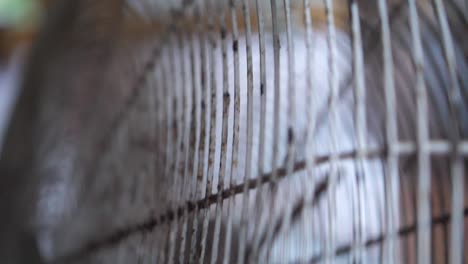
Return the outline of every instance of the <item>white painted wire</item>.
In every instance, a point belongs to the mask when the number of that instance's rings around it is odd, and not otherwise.
[[[418,8],[415,0],[409,0],[409,20],[410,24],[413,48],[412,52],[414,65],[415,65],[416,83],[415,87],[417,110],[417,122],[418,180],[417,198],[418,204],[418,218],[417,243],[417,261],[421,264],[431,262],[431,219],[430,198],[431,186],[430,169],[431,163],[428,148],[429,133],[427,92],[424,77],[424,58],[419,21]]]
[[[355,115],[357,135],[357,162],[356,177],[352,177],[353,197],[355,201],[353,201],[354,221],[354,226],[357,239],[353,239],[355,252],[353,261],[358,262],[367,262],[365,255],[366,253],[365,247],[366,235],[365,226],[366,228],[365,202],[366,198],[363,189],[365,185],[366,175],[365,154],[367,150],[366,139],[367,135],[366,130],[366,118],[365,91],[366,87],[365,83],[362,38],[359,17],[359,9],[357,1],[350,2],[352,29],[354,68],[356,111]]]
[[[210,107],[209,130],[209,148],[207,164],[208,169],[207,174],[207,179],[205,185],[205,198],[212,194],[214,176],[215,156],[217,136],[216,137],[217,121],[218,119],[216,115],[217,109],[217,97],[216,74],[217,64],[216,66],[217,46],[216,39],[213,32],[214,26],[214,21],[213,16],[208,16],[206,27],[207,35],[207,46],[209,51],[207,53],[207,61],[208,65],[207,70],[209,72],[207,81],[210,93],[209,97],[209,103]],[[203,224],[201,240],[201,249],[199,263],[205,263],[205,255],[207,244],[208,226],[209,222],[210,206],[205,207],[203,217]],[[214,13],[214,6],[215,2],[207,0],[206,6],[208,15]]]
[[[234,113],[233,136],[233,145],[231,157],[231,164],[230,187],[231,188],[235,186],[235,180],[238,176],[240,169],[236,164],[238,164],[239,154],[240,112],[240,73],[239,50],[238,52],[239,44],[239,34],[238,30],[236,4],[238,2],[233,0],[229,2],[231,15],[232,29],[232,48],[234,64]],[[230,197],[228,207],[228,217],[226,227],[226,234],[224,255],[223,264],[226,264],[230,262],[231,255],[232,235],[233,224],[232,216],[234,212],[236,204],[235,201],[235,197]]]
[[[256,190],[255,205],[258,215],[257,220],[256,218],[250,219],[250,225],[256,226],[260,224],[260,220],[262,217],[262,200],[264,200],[262,188],[261,187],[261,176],[264,172],[264,165],[267,160],[265,156],[265,143],[267,134],[266,127],[266,115],[267,117],[266,108],[269,87],[267,87],[266,60],[265,48],[266,44],[265,37],[265,23],[263,13],[264,15],[264,5],[260,2],[263,0],[255,0],[256,4],[258,24],[259,51],[260,55],[260,98],[260,127],[259,132],[258,161],[258,173],[255,188]],[[251,245],[252,249],[252,252],[245,261],[249,262],[258,258],[257,253],[255,249],[257,249],[260,242],[260,228],[254,228],[254,232]]]
[[[460,127],[459,122],[462,115],[462,98],[457,73],[457,65],[455,57],[453,40],[445,10],[444,3],[440,0],[434,0],[436,12],[440,28],[441,28],[443,47],[450,79],[449,98],[452,110],[452,124],[454,125],[452,143],[453,153],[451,159],[451,173],[453,190],[452,191],[452,218],[450,248],[450,263],[462,263],[464,240],[464,188],[465,184],[463,158],[459,152],[460,144],[460,137],[459,133]]]
[[[278,156],[279,146],[281,143],[279,137],[279,130],[281,126],[280,111],[280,46],[279,23],[277,2],[273,0],[270,1],[273,38],[274,66],[274,101],[273,106],[274,110],[273,123],[274,121],[273,130],[273,141],[272,152],[271,167],[272,171],[270,180],[272,188],[263,190],[265,193],[269,191],[271,192],[269,197],[270,201],[270,206],[273,214],[276,211],[275,198],[277,194],[278,184],[278,177],[277,173],[278,165]],[[266,227],[267,232],[265,241],[267,246],[269,246],[273,236],[274,226],[273,217],[268,217]],[[270,251],[268,247],[265,250],[265,257],[260,261],[267,263],[271,260],[269,255]],[[268,193],[264,195],[268,198]]]
[[[388,147],[386,183],[386,227],[386,231],[384,254],[384,261],[387,263],[395,263],[395,245],[397,237],[397,228],[396,219],[398,215],[396,208],[398,203],[398,188],[399,184],[398,177],[398,155],[397,151],[398,137],[396,109],[393,56],[392,52],[389,19],[388,14],[387,1],[383,0],[379,0],[379,15],[381,23],[381,35],[383,50],[384,72],[384,90],[386,103],[386,139]]]
[[[222,119],[219,121],[222,122],[222,131],[221,152],[220,163],[219,178],[217,192],[217,198],[215,215],[216,215],[213,239],[213,245],[211,259],[211,264],[217,263],[220,249],[219,242],[220,244],[221,221],[224,204],[224,200],[222,196],[222,191],[229,188],[227,164],[229,162],[227,153],[229,125],[228,123],[230,104],[231,106],[231,97],[229,89],[228,70],[229,69],[228,62],[228,53],[227,49],[228,47],[226,23],[225,11],[223,10],[220,16],[220,29],[222,65],[222,76],[223,94],[221,102],[222,102]]]
[[[245,141],[246,147],[244,174],[244,181],[242,195],[243,195],[242,204],[240,226],[239,243],[237,255],[237,263],[240,264],[245,261],[246,248],[246,244],[249,229],[247,225],[248,212],[250,199],[250,192],[249,183],[251,179],[252,168],[253,134],[253,102],[254,98],[253,93],[254,86],[253,81],[253,72],[252,49],[252,34],[250,13],[248,4],[246,0],[242,0],[241,7],[246,31],[245,32],[246,43],[247,77],[247,122],[246,126],[247,130],[247,137]]]
[[[339,122],[338,111],[336,110],[338,102],[338,87],[336,57],[336,30],[334,22],[333,3],[331,0],[325,0],[325,8],[327,19],[327,24],[328,34],[327,38],[329,51],[329,77],[330,101],[329,106],[330,120],[330,133],[331,137],[330,150],[330,170],[328,175],[329,179],[329,187],[327,195],[328,231],[328,239],[326,245],[326,254],[325,263],[334,263],[336,255],[335,253],[336,247],[336,228],[337,224],[336,213],[336,207],[337,203],[336,198],[336,194],[338,171],[337,165],[338,167],[339,158],[337,150],[337,146],[336,131],[339,131]]]

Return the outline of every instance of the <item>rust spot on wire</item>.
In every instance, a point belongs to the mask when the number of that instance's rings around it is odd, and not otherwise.
[[[232,48],[234,52],[238,52],[238,40],[234,40],[233,43]]]

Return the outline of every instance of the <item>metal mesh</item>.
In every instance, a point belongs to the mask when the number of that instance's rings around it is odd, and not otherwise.
[[[146,14],[153,35],[140,54],[123,57],[135,82],[122,104],[115,103],[116,119],[102,125],[93,162],[83,171],[74,172],[74,182],[80,188],[73,209],[63,216],[44,241],[57,262],[88,263],[404,263],[461,263],[467,261],[467,199],[468,114],[467,11],[463,1],[422,0],[360,1],[270,0],[201,0],[197,1],[150,2],[147,6],[129,2]]]

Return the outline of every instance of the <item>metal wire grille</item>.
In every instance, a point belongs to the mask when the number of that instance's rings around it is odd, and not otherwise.
[[[137,263],[378,263],[461,263],[466,260],[467,212],[466,176],[468,149],[468,69],[466,43],[467,16],[460,1],[396,1],[229,0],[175,1],[169,16],[151,17],[156,39],[150,58],[136,59],[137,83],[117,118],[105,131],[96,165],[86,171],[92,182],[83,183],[86,200],[78,202],[77,210],[64,218],[56,233],[52,239],[58,262]],[[94,229],[78,228],[71,224],[87,217],[100,220]],[[101,235],[95,233],[110,217],[115,224]],[[153,1],[146,9],[157,10],[163,3]],[[72,245],[60,246],[65,240],[73,240]]]

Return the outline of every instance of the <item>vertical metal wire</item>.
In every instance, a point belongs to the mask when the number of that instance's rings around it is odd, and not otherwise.
[[[255,226],[252,239],[251,249],[251,253],[248,257],[247,262],[249,263],[253,260],[257,259],[257,250],[259,242],[261,228],[258,227],[262,218],[262,209],[263,211],[262,200],[261,179],[264,172],[264,165],[266,161],[265,154],[265,140],[267,131],[266,130],[266,104],[268,89],[266,83],[266,69],[265,46],[265,29],[263,11],[264,13],[262,0],[256,0],[256,12],[258,23],[258,37],[259,41],[260,63],[260,123],[259,134],[258,157],[258,170],[257,179],[255,185],[256,194],[255,197],[255,205],[258,215],[257,219],[254,218],[249,220],[254,223],[249,225]]]
[[[366,91],[364,65],[362,38],[361,34],[359,9],[357,1],[351,0],[350,3],[352,31],[353,50],[355,97],[355,114],[357,137],[357,153],[356,176],[351,178],[354,201],[353,211],[354,217],[354,226],[356,239],[354,241],[354,261],[358,263],[362,261],[366,262],[365,250],[366,232],[367,227],[365,213],[365,201],[366,199],[364,189],[366,177],[366,170],[365,166],[366,162],[367,149],[366,140],[367,136],[366,129]]]
[[[292,175],[294,166],[296,146],[295,141],[296,141],[294,131],[295,126],[296,128],[296,111],[295,107],[296,103],[296,87],[295,74],[296,70],[295,61],[295,48],[293,39],[292,34],[292,30],[291,5],[290,0],[283,0],[285,10],[286,23],[287,43],[288,65],[288,114],[289,118],[288,131],[288,148],[287,153],[288,157],[286,167],[286,175]]]
[[[182,114],[181,119],[183,123],[183,140],[180,146],[183,157],[181,172],[182,180],[180,195],[177,204],[184,206],[185,199],[191,199],[185,194],[189,194],[190,190],[188,185],[189,181],[188,171],[189,161],[190,128],[190,114],[189,93],[188,89],[186,65],[187,65],[185,56],[186,52],[184,44],[187,40],[184,33],[179,33],[178,38],[178,49],[180,52],[179,57],[179,61],[181,69],[181,88],[180,94],[182,102]],[[179,263],[183,263],[185,254],[186,236],[186,215],[184,210],[180,218],[180,232],[177,239],[180,241],[179,250]]]
[[[155,208],[156,213],[160,214],[167,209],[166,198],[163,193],[158,190],[163,185],[166,189],[167,179],[164,174],[166,168],[167,158],[166,156],[167,146],[161,143],[165,141],[167,136],[166,135],[167,131],[164,129],[158,129],[158,141],[157,152],[159,153],[157,161],[158,170],[162,172],[155,175],[157,184],[154,188],[159,202]],[[158,126],[164,128],[166,125],[164,116],[166,107],[165,103],[163,100],[164,92],[163,71],[159,60],[155,61],[154,74],[155,84],[156,106],[157,118]],[[160,239],[158,242],[159,247],[158,252],[158,260],[163,261],[164,259],[164,254],[163,250],[166,240],[162,239],[165,228],[162,224],[158,229],[158,235]]]
[[[296,118],[295,107],[296,103],[295,92],[295,51],[292,37],[291,20],[291,4],[289,0],[283,0],[284,9],[284,13],[286,20],[286,26],[288,69],[288,84],[287,88],[288,94],[288,116],[289,120],[287,134],[288,132],[286,168],[286,175],[292,175],[293,173],[295,157],[295,140],[294,129],[296,126]],[[283,218],[280,225],[279,234],[283,232],[284,228],[289,228],[294,203],[291,202],[286,205],[282,214]],[[273,247],[273,237],[270,237],[270,239],[266,244],[268,248],[267,257],[271,256],[271,251]],[[281,197],[276,195],[271,198],[278,204]],[[293,187],[289,186],[287,191],[291,192],[292,188]],[[274,229],[275,225],[272,225],[268,228]],[[284,254],[280,254],[281,257]]]
[[[167,157],[165,167],[164,177],[168,179],[168,189],[171,193],[175,193],[175,178],[173,174],[173,170],[175,163],[175,154],[176,156],[174,145],[175,138],[172,132],[172,123],[174,119],[173,104],[173,90],[171,86],[171,72],[172,74],[171,65],[170,52],[167,47],[163,52],[161,60],[162,66],[162,71],[163,86],[160,88],[164,90],[164,98],[166,98],[164,119],[165,117],[166,133]],[[171,254],[172,242],[171,244],[172,226],[171,222],[167,222],[167,238],[165,247],[167,248],[167,253],[165,263],[169,263],[170,259],[172,258]],[[172,197],[168,197],[168,206],[166,210],[170,211],[173,206],[173,201]]]
[[[209,12],[210,4],[209,0],[200,1],[202,9],[200,13],[203,22],[201,25],[202,35],[201,52],[202,80],[201,84],[202,92],[202,107],[204,114],[202,117],[202,124],[204,123],[202,134],[205,138],[205,142],[203,152],[203,159],[200,160],[203,168],[202,179],[200,186],[200,198],[204,198],[208,197],[207,189],[210,184],[209,179],[213,167],[209,160],[213,160],[214,148],[212,143],[215,139],[211,136],[212,123],[216,121],[212,119],[211,108],[211,61],[210,56],[211,52],[210,37],[209,30],[211,19],[205,17]],[[207,220],[209,208],[198,208],[198,216],[202,221],[202,229],[199,231],[202,239],[198,239],[198,247],[196,254],[196,259],[198,263],[202,264],[204,260],[204,254],[206,246],[206,235],[208,224]]]
[[[158,128],[156,131],[155,142],[156,142],[155,151],[157,153],[155,163],[156,167],[159,172],[164,169],[164,161],[165,145],[161,141],[165,139],[164,130],[159,128],[163,126],[163,115],[164,111],[163,110],[164,106],[162,94],[162,80],[160,74],[160,67],[155,61],[155,65],[152,71],[152,78],[154,81],[154,85],[152,89],[155,95],[155,101],[154,110],[156,114],[156,124]],[[164,175],[161,173],[156,173],[152,175],[155,177],[154,185],[151,189],[155,192],[154,210],[156,214],[161,214],[165,208],[160,208],[164,206],[163,193],[159,191],[164,184]]]
[[[205,64],[203,63],[204,59],[203,52],[205,48],[203,44],[203,28],[201,28],[200,21],[201,17],[200,10],[203,8],[196,4],[194,14],[196,21],[196,31],[194,35],[194,40],[199,45],[198,50],[194,48],[191,59],[195,68],[193,77],[195,77],[194,82],[195,86],[194,89],[197,89],[197,96],[195,104],[197,105],[197,146],[195,150],[195,157],[194,161],[197,165],[194,169],[192,188],[193,192],[192,202],[201,197],[201,191],[203,179],[203,167],[205,143],[205,100],[203,82],[204,76],[203,67]],[[198,204],[195,202],[193,212],[193,220],[191,230],[191,239],[189,257],[188,263],[194,263],[196,259],[197,245],[198,221]],[[200,61],[196,62],[195,57],[199,57]]]
[[[197,197],[197,189],[198,183],[197,179],[198,173],[198,166],[200,141],[202,136],[201,132],[200,117],[201,112],[200,105],[201,96],[198,88],[197,75],[199,72],[195,58],[196,56],[197,31],[190,33],[189,55],[190,67],[190,74],[191,86],[188,88],[191,89],[191,98],[192,98],[190,118],[191,119],[190,126],[191,135],[190,136],[190,156],[193,157],[190,166],[189,172],[191,175],[192,183],[189,182],[189,193],[190,201],[194,201]],[[194,235],[197,232],[194,230],[195,222],[194,225],[190,228],[191,238],[189,245],[189,260],[193,258],[192,252],[196,242]],[[189,205],[187,205],[184,212],[185,216],[183,226],[187,226],[189,217]],[[181,263],[184,263],[185,253],[180,255],[182,259]],[[196,210],[193,214],[193,221],[196,222]],[[197,9],[195,9],[193,14],[196,18]]]
[[[233,144],[231,161],[230,187],[232,191],[235,184],[235,176],[239,173],[239,169],[237,166],[238,162],[239,144],[239,137],[240,97],[240,77],[239,73],[240,69],[238,48],[239,44],[239,37],[237,21],[236,7],[235,0],[229,0],[229,4],[231,12],[232,30],[232,35],[233,41],[232,48],[234,60],[234,116],[233,139]],[[233,217],[233,211],[235,208],[235,197],[231,191],[227,209],[228,211],[226,230],[226,234],[224,256],[223,264],[228,264],[230,259],[232,239]]]
[[[154,89],[155,83],[153,71],[149,71],[146,77],[146,90],[148,94],[147,99],[146,97],[147,103],[146,101],[147,108],[146,108],[149,125],[149,129],[148,134],[150,145],[150,153],[148,159],[148,168],[146,177],[145,181],[150,188],[146,188],[145,192],[149,196],[147,199],[147,205],[150,211],[154,211],[154,206],[156,203],[156,193],[154,192],[152,187],[156,185],[156,175],[155,177],[157,166],[157,142],[156,142],[158,126],[157,122],[156,103],[156,97]]]
[[[177,236],[180,231],[180,220],[177,211],[181,203],[183,198],[182,194],[184,189],[183,181],[184,161],[185,155],[183,147],[184,147],[185,133],[185,116],[184,91],[183,93],[184,81],[183,66],[178,59],[182,58],[182,53],[180,45],[180,35],[176,32],[173,37],[172,57],[173,65],[173,85],[176,98],[175,98],[174,106],[177,117],[174,125],[177,137],[177,141],[175,146],[176,150],[176,165],[174,171],[174,177],[176,177],[176,192],[178,195],[174,199],[174,205],[173,209],[174,214],[173,225],[174,225],[173,232],[174,250],[173,261],[177,263],[175,254],[177,250],[175,247],[177,246]]]
[[[161,194],[157,191],[158,181],[157,172],[159,168],[160,164],[160,158],[158,154],[160,150],[158,146],[160,145],[157,140],[159,137],[160,129],[158,129],[159,125],[158,111],[159,105],[156,89],[160,89],[157,84],[155,68],[154,66],[148,74],[147,85],[148,85],[149,115],[149,122],[151,123],[152,147],[152,154],[150,158],[150,164],[149,177],[152,178],[149,185],[150,193],[154,193],[152,194],[150,203],[153,211],[154,207],[157,204]],[[158,229],[151,232],[150,239],[150,248],[151,262],[157,262],[158,258],[159,240],[157,239],[157,235]]]
[[[145,209],[139,211],[140,214],[147,215],[146,211],[149,206],[147,203],[147,195],[148,193],[144,185],[140,183],[145,182],[151,184],[148,179],[149,173],[149,163],[151,160],[151,153],[150,146],[146,146],[150,149],[144,150],[144,154],[142,153],[142,149],[136,149],[136,154],[142,158],[137,163],[140,168],[135,171],[134,188],[133,192],[134,192],[133,202],[132,206],[138,206]],[[133,117],[128,117],[134,120],[130,122],[138,123],[142,120],[148,120],[148,96],[142,96],[140,95],[138,100],[135,105],[132,113]],[[148,125],[135,131],[134,137],[138,137],[142,138],[148,142],[152,142],[151,141],[150,135],[151,125],[150,121]],[[148,86],[147,75],[145,74],[141,89],[142,89],[142,94],[147,94]]]
[[[180,78],[178,78],[178,71],[177,67],[176,54],[175,36],[174,35],[170,38],[169,47],[169,60],[171,83],[167,88],[167,89],[172,91],[172,107],[172,111],[175,115],[171,121],[171,133],[174,133],[173,147],[174,159],[173,168],[170,177],[173,177],[173,190],[175,194],[180,193],[179,169],[180,163],[181,151],[179,147],[181,143],[182,137],[180,122],[181,110],[182,108],[179,101],[181,97],[180,94]],[[178,222],[177,215],[174,215],[174,219],[171,221],[169,258],[168,264],[174,263],[175,253],[176,236],[178,228]],[[178,195],[172,198],[170,211],[176,212],[178,205]]]
[[[174,221],[176,224],[176,228],[180,228],[180,239],[178,237],[176,232],[176,240],[180,241],[178,255],[179,253],[179,262],[184,253],[186,229],[184,229],[184,220],[182,215],[179,220],[177,212],[178,205],[183,205],[184,201],[186,198],[184,194],[189,192],[187,187],[188,179],[187,173],[189,154],[188,148],[189,140],[189,118],[186,111],[189,111],[187,89],[185,63],[184,36],[179,33],[177,39],[178,44],[177,47],[179,59],[178,61],[180,71],[175,71],[180,73],[180,82],[178,88],[178,97],[180,101],[179,107],[180,111],[179,117],[182,125],[181,132],[179,132],[181,140],[178,144],[177,148],[179,149],[181,156],[180,164],[183,165],[179,170],[176,170],[176,175],[181,177],[181,183],[177,193],[181,194],[176,199],[175,217]]]
[[[271,10],[271,15],[273,34],[274,67],[274,100],[273,135],[272,158],[271,163],[272,163],[271,167],[272,171],[270,178],[270,205],[267,205],[271,208],[273,215],[276,208],[275,203],[275,197],[277,193],[278,183],[278,174],[277,170],[278,154],[280,142],[279,141],[279,130],[281,126],[280,121],[280,96],[281,92],[280,81],[280,40],[277,7],[276,0],[270,0]],[[267,232],[265,241],[268,242],[272,240],[273,232],[273,217],[268,217],[266,227]],[[260,262],[269,263],[269,254],[270,252],[268,248],[269,244],[266,242],[266,259]],[[268,188],[265,188],[264,192],[268,192]],[[266,193],[264,197],[268,197]]]
[[[457,76],[457,66],[454,51],[455,49],[446,14],[444,5],[441,0],[433,0],[435,5],[436,13],[441,31],[443,47],[450,80],[449,99],[453,127],[451,137],[452,145],[451,170],[452,184],[453,188],[452,193],[452,200],[451,237],[450,264],[462,263],[464,238],[464,217],[463,213],[464,209],[464,189],[465,183],[463,171],[463,158],[459,152],[460,140],[459,130],[460,130],[459,120],[461,115],[460,111],[463,103],[459,83]]]
[[[429,129],[428,119],[427,94],[424,77],[424,60],[421,39],[417,6],[415,0],[409,0],[409,14],[410,24],[413,46],[413,58],[415,67],[416,81],[417,126],[418,178],[418,217],[417,240],[417,249],[418,263],[422,264],[431,262],[431,221],[430,198],[430,156],[428,151]]]
[[[150,124],[151,152],[149,160],[149,168],[148,172],[149,184],[148,183],[150,196],[150,209],[154,212],[154,206],[157,205],[159,197],[157,192],[153,189],[157,184],[158,180],[156,175],[158,168],[158,143],[157,141],[159,128],[158,130],[157,103],[157,97],[155,89],[158,89],[155,78],[154,68],[147,73],[147,78],[148,104],[148,116]],[[158,247],[156,244],[156,232],[152,231],[148,236],[149,244],[150,244],[149,251],[150,256],[149,257],[151,262],[156,262],[157,258],[156,251]]]
[[[207,67],[206,37],[205,23],[201,22],[199,23],[198,28],[200,51],[199,55],[200,61],[200,77],[201,79],[199,84],[200,94],[201,119],[200,130],[199,157],[198,162],[198,168],[196,188],[197,192],[196,197],[198,199],[202,197],[205,189],[206,177],[207,176],[206,169],[207,169],[205,160],[207,152],[209,149],[209,134],[205,132],[208,131],[210,114],[207,108],[208,104],[206,103],[208,88],[206,83],[209,77],[209,70]],[[200,259],[199,251],[196,245],[201,246],[202,241],[197,241],[198,228],[200,215],[199,214],[200,209],[196,203],[194,213],[190,259],[194,261]],[[205,1],[199,1],[197,16],[203,20],[205,13]]]
[[[337,166],[339,161],[339,157],[337,152],[336,131],[339,131],[338,124],[338,112],[336,109],[338,101],[338,83],[337,76],[336,53],[336,31],[334,22],[333,3],[331,0],[325,0],[325,8],[327,19],[328,38],[329,58],[329,66],[330,100],[329,106],[330,120],[331,147],[330,160],[329,189],[327,194],[328,212],[329,219],[328,230],[328,238],[326,246],[326,263],[331,263],[335,260],[336,236],[336,211],[335,213],[336,199],[337,171]]]
[[[153,160],[155,169],[153,174],[150,175],[154,178],[153,185],[150,186],[150,190],[154,193],[153,208],[154,214],[159,213],[157,208],[158,202],[162,200],[161,197],[162,193],[158,191],[162,181],[160,179],[160,173],[156,173],[156,171],[159,171],[162,166],[162,147],[159,141],[163,137],[161,136],[162,132],[159,128],[161,124],[160,119],[161,113],[160,108],[161,106],[159,94],[160,94],[160,89],[159,85],[157,65],[155,65],[152,70],[150,75],[151,83],[154,84],[150,86],[151,91],[154,96],[153,99],[154,101],[153,106],[155,130],[154,139],[155,139],[154,148],[155,155]],[[154,230],[154,236],[153,240],[155,245],[154,247],[153,253],[155,261],[158,261],[159,255],[160,241],[156,238],[158,238],[160,228],[159,227]]]
[[[384,72],[383,80],[384,84],[386,123],[386,139],[388,151],[387,156],[387,168],[385,178],[386,222],[385,238],[384,243],[384,259],[385,263],[395,263],[396,254],[395,249],[395,242],[397,238],[397,225],[395,222],[398,216],[397,205],[398,193],[397,186],[399,186],[398,173],[398,152],[397,148],[398,138],[397,124],[395,91],[393,61],[393,56],[392,52],[389,19],[387,8],[387,4],[385,0],[379,0],[378,4],[381,29],[381,37],[383,54]]]
[[[315,76],[313,66],[314,59],[313,32],[313,28],[311,14],[311,4],[309,0],[303,0],[305,24],[306,56],[307,59],[306,64],[306,70],[307,94],[306,99],[308,103],[304,104],[309,106],[307,110],[308,126],[306,133],[306,172],[307,176],[304,184],[303,185],[303,192],[305,195],[305,203],[307,204],[313,200],[313,190],[316,188],[315,169],[316,147],[315,142],[315,135],[317,120],[317,113],[316,86],[313,82]],[[315,222],[314,217],[315,210],[313,210],[309,221],[302,221],[305,235],[311,236],[312,241],[306,240],[305,247],[303,250],[313,250],[315,240],[313,236]],[[301,214],[304,214],[305,210],[302,210]]]
[[[222,211],[223,211],[224,200],[222,197],[222,191],[228,188],[227,176],[228,172],[227,169],[228,157],[227,152],[229,125],[228,127],[229,111],[231,102],[231,98],[229,90],[229,82],[228,78],[229,70],[227,52],[228,41],[227,40],[227,34],[225,10],[222,10],[220,17],[220,32],[222,56],[222,79],[223,91],[222,108],[223,114],[221,119],[222,133],[221,151],[219,175],[218,186],[217,191],[215,215],[216,215],[213,239],[213,245],[211,259],[211,264],[217,263],[219,253],[219,249]]]
[[[156,77],[158,81],[158,89],[159,93],[158,98],[165,98],[166,93],[165,88],[165,75],[162,60],[162,56],[156,68],[157,73]],[[161,144],[166,147],[161,149],[164,156],[162,166],[163,173],[161,176],[161,184],[167,189],[167,175],[169,160],[168,152],[169,144]],[[166,258],[166,254],[165,250],[168,239],[169,238],[165,237],[167,233],[165,229],[165,224],[160,227],[160,242],[159,263],[163,263]],[[168,142],[168,135],[166,110],[166,103],[161,100],[160,115],[161,126],[165,128],[161,133],[164,140],[164,142]],[[167,207],[165,199],[164,202],[161,206],[162,206],[161,212],[167,210],[166,205]]]
[[[217,97],[216,74],[217,64],[216,66],[217,45],[214,30],[215,26],[214,23],[214,8],[215,2],[208,0],[206,7],[209,14],[213,14],[208,16],[207,25],[207,41],[209,51],[207,55],[208,56],[207,61],[208,65],[207,68],[210,80],[207,89],[211,91],[211,97],[209,102],[211,115],[210,118],[210,124],[209,139],[210,137],[208,160],[208,168],[205,194],[205,198],[211,195],[214,174],[215,150],[217,138],[216,136],[217,124]],[[201,241],[202,245],[199,263],[201,264],[205,263],[205,253],[207,245],[207,238],[209,219],[210,206],[206,198],[206,204],[203,218],[204,218]]]
[[[239,240],[237,264],[244,263],[245,257],[246,241],[249,229],[247,225],[247,221],[250,196],[249,182],[251,178],[252,164],[252,152],[253,148],[252,144],[253,140],[253,76],[252,49],[252,33],[249,8],[246,0],[242,0],[241,6],[246,30],[245,32],[246,46],[247,74],[247,122],[246,126],[247,132],[247,136],[245,144],[246,148],[244,175],[243,194]]]

